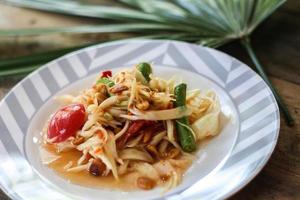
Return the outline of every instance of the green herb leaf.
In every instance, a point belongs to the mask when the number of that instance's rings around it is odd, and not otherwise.
[[[96,84],[102,83],[108,86],[109,87],[111,87],[115,85],[115,83],[113,81],[106,77],[102,77],[98,79],[96,83],[98,83]]]

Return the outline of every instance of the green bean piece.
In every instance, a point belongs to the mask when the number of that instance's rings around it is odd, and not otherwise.
[[[188,119],[187,117],[183,117],[181,118],[176,120],[176,130],[180,145],[185,152],[191,152],[196,150],[196,144],[195,139],[191,131],[191,129],[189,125]],[[174,90],[175,98],[176,98],[175,105],[177,107],[185,106],[186,96],[186,91],[187,85],[183,83],[178,85],[177,85]]]
[[[175,105],[177,107],[185,106],[186,97],[186,93],[187,85],[183,83],[182,83],[178,85],[174,88],[174,93],[176,98]]]

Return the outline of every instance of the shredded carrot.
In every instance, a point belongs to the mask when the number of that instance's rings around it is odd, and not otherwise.
[[[104,138],[104,135],[102,131],[98,130],[97,133],[96,133],[99,138],[102,139]]]
[[[93,152],[96,154],[104,153],[103,152],[103,148],[98,148]]]

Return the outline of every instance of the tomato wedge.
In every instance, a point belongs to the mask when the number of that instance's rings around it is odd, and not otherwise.
[[[55,113],[51,119],[48,127],[48,131],[47,133],[48,139],[54,139],[53,143],[58,143],[64,141],[70,137],[75,135],[78,130],[82,127],[86,119],[86,113],[84,105],[80,104],[72,104],[62,108]]]

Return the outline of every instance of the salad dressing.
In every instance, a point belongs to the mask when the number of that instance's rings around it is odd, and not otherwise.
[[[130,191],[136,189],[135,181],[138,176],[138,173],[132,173],[125,175],[121,176],[119,180],[114,179],[114,177],[110,174],[104,177],[100,176],[92,176],[89,172],[85,170],[80,172],[67,172],[63,167],[68,164],[69,161],[72,161],[74,166],[82,153],[76,150],[72,150],[64,152],[57,154],[53,146],[51,145],[46,145],[45,147],[48,151],[57,155],[61,156],[59,159],[49,164],[48,166],[55,171],[58,175],[62,177],[68,181],[75,184],[91,188],[102,188],[120,189],[124,191]]]
[[[119,180],[117,180],[113,177],[111,173],[107,176],[94,176],[85,170],[78,172],[67,172],[64,168],[71,160],[74,166],[81,156],[81,152],[75,149],[63,152],[57,153],[54,146],[55,145],[46,144],[42,147],[49,152],[61,157],[55,161],[54,161],[47,165],[53,170],[61,177],[62,177],[71,183],[90,188],[107,189],[118,189],[124,191],[128,191],[139,190],[141,189],[137,187],[136,182],[137,178],[140,177],[140,173],[133,172],[119,176]],[[162,186],[168,179],[162,176],[160,181],[157,181],[157,185]],[[180,174],[184,174],[184,173],[190,165],[188,165],[184,168],[176,168]]]

